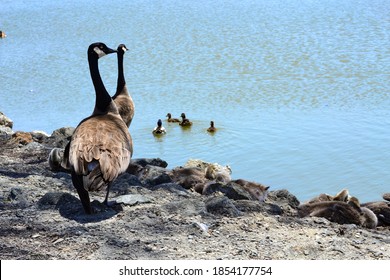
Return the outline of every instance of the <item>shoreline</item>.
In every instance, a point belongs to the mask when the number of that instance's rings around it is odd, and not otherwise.
[[[133,159],[141,168],[143,173],[135,173],[129,170],[115,181],[109,199],[118,202],[113,209],[102,206],[105,192],[92,194],[91,201],[99,211],[91,216],[85,215],[68,173],[51,170],[47,159],[52,148],[65,146],[72,132],[71,128],[61,128],[49,136],[43,133],[12,132],[12,125],[0,124],[0,182],[1,188],[0,199],[0,227],[2,231],[0,253],[1,259],[265,259],[390,259],[390,227],[381,225],[372,230],[355,224],[339,224],[320,217],[298,217],[297,208],[300,203],[296,197],[287,190],[271,190],[264,204],[238,192],[237,197],[221,193],[222,186],[209,195],[202,195],[185,186],[184,182],[179,183],[170,177],[172,170],[180,167],[167,168],[167,163],[159,159]]]

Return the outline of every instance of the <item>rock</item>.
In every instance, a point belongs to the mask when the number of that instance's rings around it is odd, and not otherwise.
[[[144,185],[142,183],[137,176],[126,173],[125,173],[121,175],[120,175],[113,183],[110,190],[110,193],[114,193],[117,195],[125,195],[133,192],[133,190]]]
[[[5,115],[1,112],[0,113],[0,127],[2,126],[7,127],[11,129],[12,129],[13,125],[13,121],[10,119]]]
[[[148,165],[160,167],[165,168],[168,166],[168,163],[165,161],[159,158],[136,158],[138,159],[133,159],[130,161],[134,164],[141,165],[139,166],[145,167]]]
[[[292,207],[292,208],[297,209],[300,204],[299,200],[292,194],[287,190],[285,189],[280,190],[270,191],[269,196],[268,194],[268,199],[276,203],[285,203]]]
[[[390,201],[390,193],[387,193],[383,194],[383,199],[389,201]]]
[[[146,165],[141,172],[140,179],[142,183],[146,186],[153,186],[165,183],[169,183],[173,181],[172,180],[168,173],[170,172],[166,169],[161,167],[149,165]]]
[[[237,217],[242,215],[242,213],[238,210],[230,199],[225,196],[214,196],[207,198],[205,202],[206,206],[206,210],[210,213],[224,216],[233,217]]]
[[[72,195],[68,193],[62,192],[47,192],[37,203],[38,207],[41,209],[58,209],[64,207],[64,208],[69,207],[70,203],[72,207],[75,204],[79,204],[80,202],[79,200]]]
[[[33,142],[33,139],[31,134],[27,132],[16,131],[11,137],[11,140],[12,144],[17,145],[26,145],[29,143]]]
[[[24,190],[20,188],[12,188],[8,196],[8,201],[10,201],[13,206],[13,207],[20,208],[26,208],[30,206],[31,204],[28,200],[27,195],[26,195]]]
[[[51,135],[44,140],[44,143],[53,147],[62,148],[66,148],[64,147],[68,144],[75,129],[74,127],[64,127],[53,131]]]
[[[0,137],[5,138],[6,141],[6,138],[10,138],[10,136],[14,133],[12,129],[6,126],[0,126]]]
[[[179,215],[188,217],[202,215],[207,215],[207,211],[204,202],[196,198],[192,198],[194,199],[189,199],[173,201],[166,204],[161,207],[166,211],[171,214]]]
[[[34,131],[30,133],[33,139],[33,141],[41,143],[45,141],[48,137],[50,137],[46,132],[42,131]]]
[[[191,193],[189,192],[180,185],[175,183],[162,183],[164,184],[160,184],[150,187],[150,189],[154,191],[157,190],[162,189],[175,194],[182,197],[191,197]]]
[[[267,213],[273,215],[283,215],[283,210],[278,205],[270,203],[259,203],[259,201],[255,200],[238,200],[233,202],[237,209],[242,212],[260,212]]]
[[[145,196],[138,194],[130,194],[126,195],[122,195],[115,198],[115,202],[121,204],[123,204],[131,206],[138,204],[146,203],[150,203],[151,201],[151,199]]]

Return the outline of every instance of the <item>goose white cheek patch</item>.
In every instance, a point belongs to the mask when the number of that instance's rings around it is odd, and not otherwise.
[[[106,53],[99,48],[97,47],[95,47],[94,50],[98,55],[99,59],[100,58],[106,55]]]

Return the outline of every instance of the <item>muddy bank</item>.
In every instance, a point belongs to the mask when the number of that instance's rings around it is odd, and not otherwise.
[[[72,133],[72,128],[58,130],[50,136],[39,132],[30,133],[22,132],[14,133],[9,123],[4,121],[0,126],[0,218],[0,259],[7,259],[390,259],[390,231],[388,226],[378,226],[372,229],[353,224],[338,224],[319,217],[298,217],[297,210],[300,203],[290,191],[271,188],[265,203],[255,200],[246,192],[237,191],[236,186],[228,194],[221,191],[221,186],[212,186],[217,190],[204,195],[194,191],[191,184],[199,183],[182,176],[180,181],[172,174],[177,168],[159,159],[139,159],[134,161],[138,166],[117,179],[110,194],[110,201],[116,201],[115,206],[108,208],[101,204],[104,199],[105,192],[92,194],[91,198],[97,213],[91,216],[85,215],[69,174],[62,171],[52,171],[48,163],[48,156],[53,147],[63,147]]]

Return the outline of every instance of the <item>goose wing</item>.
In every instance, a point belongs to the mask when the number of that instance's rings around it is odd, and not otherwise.
[[[98,167],[100,169],[102,177],[105,181],[112,181],[120,174],[126,171],[132,155],[132,140],[127,128],[122,119],[117,116],[110,115],[96,116],[81,123],[76,129],[72,137],[69,149],[69,163],[73,168],[76,174],[83,175],[87,175]]]

